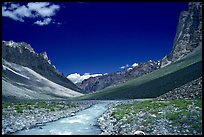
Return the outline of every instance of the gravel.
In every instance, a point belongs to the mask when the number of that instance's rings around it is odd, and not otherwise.
[[[119,105],[124,103],[126,104],[130,104],[133,102],[118,102],[113,104],[109,104],[108,110],[100,117],[98,119],[99,127],[100,127],[102,131],[101,135],[134,135],[138,134],[153,135],[202,135],[202,129],[201,127],[197,128],[191,128],[193,122],[196,125],[202,125],[202,120],[200,121],[192,115],[189,119],[182,124],[178,122],[174,123],[166,117],[167,112],[171,114],[174,113],[182,111],[172,105],[169,105],[163,108],[160,108],[156,109],[158,113],[156,114],[152,114],[151,112],[156,110],[147,111],[141,110],[137,113],[133,113],[133,109],[121,119],[117,119],[113,114],[112,116],[112,112],[120,108]],[[197,116],[202,116],[202,108],[198,108],[194,106],[190,106],[187,111],[192,112]],[[181,119],[185,119],[185,114]]]
[[[76,101],[73,103],[77,105],[77,107],[73,107],[65,110],[61,110],[49,111],[47,109],[43,108],[35,108],[28,110],[29,109],[23,110],[23,113],[16,113],[14,108],[2,108],[2,135],[15,133],[16,132],[21,130],[28,129],[36,127],[42,128],[45,124],[46,123],[55,121],[60,119],[63,118],[72,116],[77,112],[90,107],[94,104],[98,102],[95,101]]]
[[[157,98],[159,99],[177,99],[190,98],[194,99],[197,98],[202,98],[202,77],[199,77],[199,78],[192,81],[181,86],[170,91],[165,94],[162,95]]]

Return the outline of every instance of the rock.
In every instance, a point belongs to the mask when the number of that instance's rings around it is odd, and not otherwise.
[[[35,125],[40,126],[45,126],[45,124],[43,123],[38,123]]]
[[[40,57],[41,55],[43,59],[48,60],[48,57],[46,52],[42,52],[44,53],[40,53]]]
[[[40,127],[37,128],[42,129],[44,128],[40,126]]]
[[[176,35],[174,39],[174,45],[172,50],[170,54],[167,55],[162,59],[161,64],[161,68],[166,66],[181,59],[188,55],[194,51],[202,49],[202,3],[200,2],[189,2],[189,7],[187,11],[185,11],[181,12],[179,19],[179,23],[178,23]]]
[[[201,86],[201,90],[200,91],[200,87],[196,85],[198,84],[192,84],[195,83],[202,83],[202,76],[200,77],[199,78],[185,84],[177,88],[173,89],[173,90],[166,93],[158,97],[158,99],[186,99],[184,98],[188,99],[191,98],[189,99],[201,98],[202,96],[202,85],[199,86]]]
[[[150,114],[150,116],[155,118],[158,117],[154,114]]]
[[[71,117],[76,115],[74,114],[76,113],[71,113],[70,115]]]
[[[136,131],[135,130],[134,135],[144,135],[146,134],[142,131]]]

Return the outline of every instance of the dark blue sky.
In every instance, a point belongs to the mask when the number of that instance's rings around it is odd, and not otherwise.
[[[25,19],[24,22],[16,21],[6,17],[2,17],[2,39],[6,40],[23,41],[29,43],[34,49],[38,53],[46,51],[51,62],[56,66],[58,70],[62,72],[66,75],[73,73],[77,73],[81,74],[88,73],[107,73],[117,71],[124,65],[143,62],[150,60],[160,60],[173,49],[172,48],[180,13],[182,10],[187,10],[188,6],[187,2],[137,2],[112,2],[114,3],[106,2],[74,3],[53,3],[61,6],[60,9],[52,19],[56,22],[60,22],[60,25],[54,24],[50,24],[42,26],[35,25],[32,18]]]

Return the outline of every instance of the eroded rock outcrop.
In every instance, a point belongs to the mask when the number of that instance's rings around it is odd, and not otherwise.
[[[186,11],[181,12],[179,19],[179,22],[177,28],[176,36],[175,36],[173,49],[170,54],[169,54],[162,59],[161,63],[161,67],[164,67],[176,61],[177,61],[186,56],[190,53],[197,49],[197,48],[202,49],[202,2],[190,2],[189,5],[189,9]]]

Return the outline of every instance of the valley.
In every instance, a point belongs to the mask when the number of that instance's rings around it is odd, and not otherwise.
[[[202,134],[202,99],[176,99],[172,100],[156,99],[131,99],[129,100],[93,100],[66,102],[68,101],[54,101],[38,102],[40,101],[32,102],[3,103],[3,114],[2,121],[3,125],[2,130],[2,134],[13,135],[87,135],[133,135],[141,132],[147,135],[198,135]]]
[[[131,67],[127,65],[121,67],[119,71],[101,74],[81,80],[79,72],[75,73],[79,75],[78,83],[75,83],[56,68],[48,57],[48,54],[44,51],[39,50],[35,51],[30,44],[23,42],[8,41],[2,40],[2,135],[202,135],[202,10],[202,2],[188,2],[188,10],[180,12],[175,38],[173,42],[172,50],[159,60],[150,60],[143,62],[134,63]],[[64,49],[49,47],[50,45],[45,45],[49,48],[54,62],[60,66],[60,70],[69,69],[73,69],[71,65],[67,67],[63,61],[70,59],[63,57],[68,54],[72,55],[71,60],[81,55],[75,51],[71,53],[70,52],[62,53]],[[51,3],[28,3],[27,10],[33,10],[32,4],[39,4],[46,5],[44,8]],[[86,60],[84,56],[81,56],[80,61],[73,64],[83,64],[86,66]],[[52,40],[60,48],[60,44],[69,49],[70,45]],[[91,58],[95,58],[94,54],[88,52],[86,55],[91,54]],[[11,9],[20,6],[11,4]],[[119,54],[118,58],[122,61],[123,56]],[[36,24],[43,26],[43,22],[38,22]],[[105,53],[103,53],[104,59],[107,59]],[[59,5],[52,5],[56,9]],[[61,57],[59,61],[55,56]],[[9,10],[2,9],[5,13]],[[46,19],[52,21],[51,17]],[[80,69],[86,70],[86,67]],[[84,48],[79,50],[86,50]],[[136,54],[135,56],[141,56]]]

